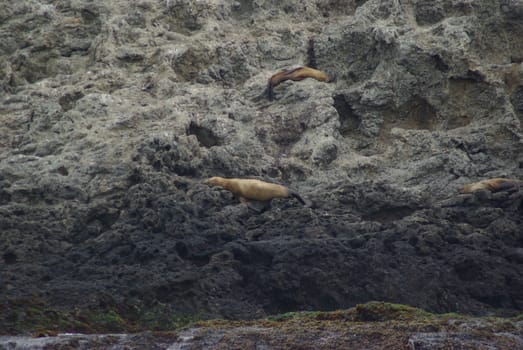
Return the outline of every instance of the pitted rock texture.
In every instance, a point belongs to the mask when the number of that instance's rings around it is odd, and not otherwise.
[[[59,307],[103,307],[109,305],[165,305],[171,312],[209,317],[250,318],[294,310],[330,310],[372,300],[399,302],[438,312],[455,311],[476,314],[494,311],[511,312],[523,310],[523,210],[521,193],[484,193],[457,195],[461,185],[490,177],[523,178],[523,146],[521,128],[523,117],[523,27],[518,18],[523,9],[516,1],[342,1],[308,0],[304,1],[148,0],[137,1],[2,0],[0,19],[0,264],[0,301],[37,296]],[[209,176],[250,177],[286,184],[314,202],[313,208],[304,208],[294,199],[274,199],[271,209],[257,214],[226,192],[201,183]],[[286,82],[275,88],[275,101],[269,101],[262,95],[269,77],[280,68],[310,62],[312,57],[318,68],[336,76],[336,82],[327,84],[310,79],[299,82]]]

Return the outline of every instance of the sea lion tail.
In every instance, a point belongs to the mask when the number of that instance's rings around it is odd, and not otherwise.
[[[300,201],[305,207],[312,207],[313,202],[308,199],[303,197],[298,193],[292,190],[290,190],[289,193],[289,195],[294,197]]]

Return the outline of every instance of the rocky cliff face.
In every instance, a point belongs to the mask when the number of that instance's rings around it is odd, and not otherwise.
[[[405,1],[269,0],[161,0],[123,1],[72,0],[4,1],[0,3],[0,233],[0,302],[37,297],[59,308],[163,305],[171,312],[209,317],[249,318],[293,310],[332,310],[371,300],[401,302],[437,312],[454,311],[478,314],[494,309],[523,310],[523,210],[521,192],[457,195],[461,185],[490,177],[523,178],[523,148],[521,125],[523,118],[523,23],[523,1],[418,0]],[[315,202],[314,208],[304,208],[295,200],[274,200],[271,209],[258,214],[232,198],[230,193],[203,185],[202,180],[210,176],[251,177],[288,185]],[[273,102],[261,96],[269,76],[281,68],[313,61],[319,69],[336,76],[336,82],[327,84],[310,79],[278,85]]]

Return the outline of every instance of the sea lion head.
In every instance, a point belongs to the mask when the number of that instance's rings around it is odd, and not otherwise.
[[[204,181],[204,183],[210,186],[222,186],[224,179],[221,177],[212,177]]]
[[[471,191],[472,185],[473,184],[468,184],[466,185],[465,185],[459,189],[459,193],[463,194],[465,193],[469,193],[473,191]]]

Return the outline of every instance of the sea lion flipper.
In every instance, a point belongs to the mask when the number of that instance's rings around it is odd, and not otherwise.
[[[247,207],[255,212],[259,214],[263,211],[262,210],[258,208],[257,207],[252,205],[252,203],[247,203]]]
[[[510,193],[519,191],[519,183],[515,181],[506,181],[498,184],[497,189],[496,187],[495,192],[505,191]]]
[[[265,93],[268,99],[268,100],[272,101],[274,98],[274,88],[272,83],[270,78],[266,88]]]
[[[294,191],[291,190],[290,189],[289,194],[299,200],[304,206],[309,208],[312,207],[312,201],[308,200],[310,199],[305,198],[298,193]]]

